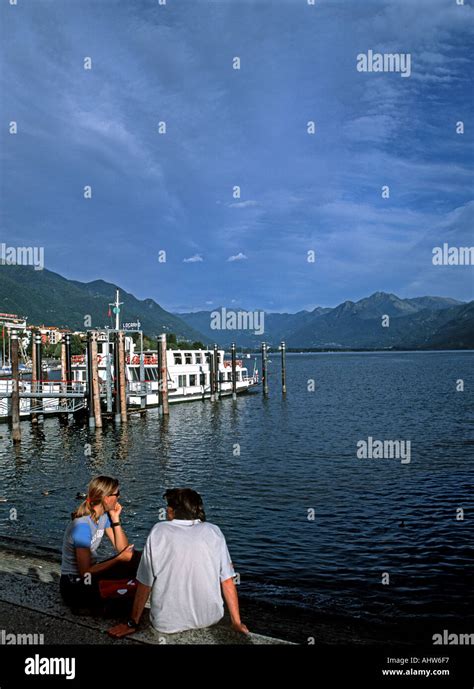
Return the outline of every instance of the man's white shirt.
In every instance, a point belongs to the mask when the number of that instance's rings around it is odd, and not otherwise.
[[[216,525],[198,520],[186,520],[174,519],[170,521],[155,524],[147,539],[136,577],[142,584],[152,587],[150,619],[153,626],[156,630],[166,633],[173,633],[186,630],[206,627],[216,623],[223,617],[224,609],[220,583],[235,576],[234,570],[223,533]]]

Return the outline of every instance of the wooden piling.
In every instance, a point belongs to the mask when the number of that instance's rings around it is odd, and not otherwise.
[[[64,338],[65,342],[65,376],[66,382],[70,387],[73,379],[72,366],[71,341],[71,333],[66,333]]]
[[[234,400],[237,398],[237,386],[236,363],[236,347],[235,343],[232,343],[231,348],[231,360],[232,372],[231,376],[232,380],[232,396]]]
[[[111,344],[109,334],[108,336],[107,345],[106,360],[105,358],[106,366],[106,405],[107,413],[111,415],[113,407],[112,386],[112,359],[110,351]]]
[[[20,406],[19,387],[20,383],[19,376],[18,345],[18,334],[16,330],[11,330],[10,336],[11,354],[12,378],[11,411],[12,435],[12,439],[15,444],[21,442],[20,415]]]
[[[98,369],[98,357],[97,334],[98,333],[94,332],[91,339],[92,371],[92,385],[93,405],[94,411],[95,427],[100,428],[102,427],[102,420],[100,396],[100,389]]]
[[[122,423],[127,423],[127,393],[126,386],[125,363],[125,339],[123,331],[119,331],[119,373],[120,399],[120,414]]]
[[[66,347],[65,338],[63,337],[61,341],[61,390],[62,394],[67,393],[67,387],[66,356]],[[67,407],[67,400],[64,396],[60,401],[60,407]]]
[[[87,362],[86,372],[87,378],[87,401],[89,425],[90,428],[95,428],[94,400],[93,391],[93,372],[92,368],[93,356],[93,351],[92,343],[93,339],[92,332],[87,332],[87,350],[86,354]]]
[[[36,385],[36,392],[42,392],[43,384],[42,356],[42,338],[41,333],[37,331],[35,334],[34,343],[35,341],[35,357]],[[42,420],[42,414],[40,414],[36,417],[38,422]],[[42,406],[42,397],[37,402],[38,406]]]
[[[267,363],[267,346],[264,341],[261,346],[262,360],[262,372],[263,394],[268,396],[268,386]]]
[[[162,411],[163,415],[169,415],[168,389],[167,382],[167,353],[166,334],[161,334],[160,339],[160,366],[161,364],[159,385],[161,386],[161,393]]]
[[[144,354],[141,350],[140,357],[140,391],[141,395],[140,400],[140,406],[143,411],[146,407],[146,388],[145,373]]]
[[[201,399],[204,403],[205,399],[206,377],[203,366],[201,363],[200,368],[199,378],[202,391],[202,397]],[[204,362],[205,364],[206,362],[206,358]]]
[[[37,382],[36,359],[36,331],[33,330],[31,333],[32,349],[32,362],[31,385],[31,392],[37,392]],[[38,418],[36,412],[32,412],[30,411],[31,421],[32,424],[38,424]],[[32,397],[30,400],[30,410],[36,408],[38,401]]]
[[[284,341],[282,341],[280,346],[281,350],[281,376],[282,390],[282,394],[286,394],[286,345]]]
[[[121,390],[119,382],[120,356],[119,358],[119,332],[116,330],[114,337],[114,375],[113,379],[114,387],[114,421],[118,426],[121,422]]]
[[[220,399],[221,394],[220,393],[220,379],[219,358],[218,345],[214,343],[214,382],[215,386],[214,395],[214,399],[216,400]]]
[[[157,375],[158,387],[157,391],[158,405],[159,413],[162,413],[162,402],[161,385],[160,380],[161,382],[161,338],[162,337],[158,336],[157,341]]]
[[[214,397],[215,384],[215,371],[214,356],[213,352],[209,351],[206,355],[208,360],[209,370],[210,392],[210,400],[214,402],[215,396]]]

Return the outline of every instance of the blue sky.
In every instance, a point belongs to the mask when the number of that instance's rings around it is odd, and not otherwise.
[[[459,246],[471,245],[474,210],[472,165],[473,155],[472,43],[474,10],[453,0],[317,0],[313,7],[304,0],[243,1],[167,0],[165,7],[153,0],[21,0],[13,7],[4,0],[1,6],[1,227],[0,240],[10,245],[44,246],[45,267],[72,279],[87,281],[100,278],[119,284],[140,298],[152,297],[167,310],[186,311],[224,306],[287,312],[359,299],[379,289],[407,297],[429,294],[473,299],[472,266],[432,266],[432,248],[445,242]],[[356,68],[357,55],[370,50],[386,53],[411,53],[411,76],[405,79],[398,73],[359,73]],[[92,185],[92,199],[83,199],[83,186]],[[18,135],[7,130],[10,121],[18,121]],[[464,121],[465,134],[455,134],[457,121]],[[316,134],[306,133],[309,120],[316,122]],[[390,186],[390,199],[380,196],[383,185]],[[159,121],[166,121],[166,135],[158,134]],[[92,58],[92,70],[84,70],[84,57]],[[241,186],[241,199],[233,198],[233,186]],[[166,250],[166,264],[158,261],[159,250]],[[232,69],[235,56],[241,59],[241,70]],[[316,253],[315,263],[306,261],[310,250]]]

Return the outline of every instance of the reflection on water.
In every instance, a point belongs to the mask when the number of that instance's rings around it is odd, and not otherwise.
[[[79,420],[46,419],[38,428],[23,421],[21,447],[13,448],[7,426],[0,429],[0,496],[8,501],[0,504],[0,533],[58,547],[78,491],[82,491],[93,474],[106,473],[120,478],[126,529],[131,540],[140,548],[157,518],[164,490],[172,486],[191,486],[203,494],[208,518],[223,529],[241,581],[241,593],[263,600],[300,605],[322,612],[382,618],[416,614],[465,616],[472,597],[468,577],[472,561],[473,522],[471,510],[473,425],[470,409],[474,381],[472,352],[438,353],[321,354],[287,355],[287,397],[279,394],[280,370],[276,355],[270,368],[270,397],[254,394],[215,403],[197,402],[171,406],[169,419],[160,418],[156,410],[132,417],[125,426],[106,425],[102,430],[91,430]],[[412,459],[408,465],[394,459],[356,459],[356,443],[369,438],[411,440]],[[16,522],[8,519],[11,506],[19,513]],[[464,392],[456,392],[456,380],[464,379]],[[465,520],[456,519],[458,508],[464,508]],[[315,379],[315,392],[308,392],[309,379]],[[383,573],[389,573],[389,585],[382,584]],[[308,520],[308,510],[314,510],[314,520]]]

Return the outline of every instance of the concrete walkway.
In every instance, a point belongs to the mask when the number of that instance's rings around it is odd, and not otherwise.
[[[106,630],[122,620],[75,615],[62,603],[59,593],[60,561],[58,553],[49,549],[29,546],[25,552],[25,545],[13,542],[0,542],[0,628],[7,633],[33,633],[44,634],[44,644],[88,644],[92,643],[115,644],[242,644],[250,645],[287,644],[291,642],[255,634],[245,636],[234,632],[226,619],[209,628],[172,634],[157,633],[148,623],[148,609],[144,611],[142,622],[143,629],[128,637],[116,641],[106,634]]]

